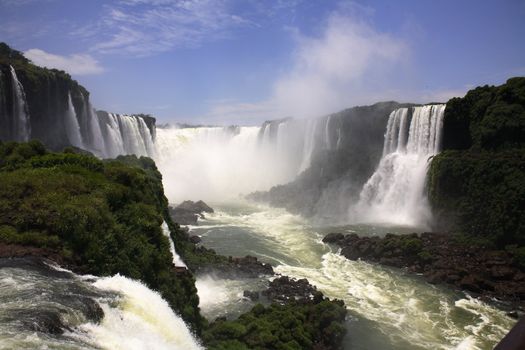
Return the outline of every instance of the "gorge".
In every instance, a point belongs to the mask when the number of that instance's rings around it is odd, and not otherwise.
[[[265,314],[243,295],[245,291],[260,292],[266,288],[267,277],[240,276],[227,277],[212,272],[194,273],[203,259],[220,265],[223,258],[203,248],[212,249],[223,256],[255,256],[280,274],[299,279],[305,278],[327,297],[343,300],[348,314],[343,326],[347,333],[340,347],[348,349],[489,349],[499,342],[515,322],[501,305],[478,299],[472,293],[431,284],[405,270],[359,260],[347,260],[337,248],[322,241],[326,234],[336,232],[380,239],[390,233],[404,234],[432,230],[461,231],[468,240],[507,250],[516,268],[523,269],[523,245],[524,143],[525,78],[513,78],[500,87],[481,87],[448,102],[422,105],[385,102],[350,108],[334,114],[307,119],[288,118],[264,122],[261,126],[157,127],[155,119],[147,115],[121,115],[92,109],[88,92],[64,72],[36,67],[16,51],[0,46],[0,76],[0,244],[7,253],[0,258],[1,300],[16,300],[4,303],[0,339],[11,347],[30,348],[38,343],[65,348],[153,348],[198,349],[214,343],[210,348],[248,348],[249,341],[271,344],[276,348],[309,348],[287,334],[277,337],[264,329],[255,335],[234,320],[238,315]],[[216,210],[187,228],[203,240],[196,245],[188,241],[188,234],[170,218],[168,206],[187,200],[205,200]],[[62,268],[15,252],[21,247],[39,248],[34,255],[55,260]],[[323,329],[341,335],[338,324],[328,320]],[[45,287],[50,299],[33,295],[35,289]],[[286,319],[296,327],[301,317]],[[492,191],[479,190],[496,184]]]

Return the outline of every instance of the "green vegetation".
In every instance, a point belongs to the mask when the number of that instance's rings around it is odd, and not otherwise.
[[[476,241],[485,246],[490,245],[500,248],[513,244],[520,247],[525,245],[525,216],[523,210],[525,206],[525,78],[511,78],[505,84],[497,87],[489,86],[479,87],[468,92],[464,98],[455,98],[450,100],[445,111],[443,145],[446,150],[432,160],[428,178],[430,200],[437,218],[438,227],[460,232],[469,241]]]
[[[167,221],[175,241],[184,238],[183,234],[167,215],[167,201],[164,197],[160,174],[152,160],[144,157],[127,156],[112,160],[102,161],[88,155],[69,153],[50,153],[37,141],[23,144],[0,142],[0,237],[1,242],[52,248],[77,267],[79,271],[104,276],[118,273],[142,281],[151,288],[159,291],[172,307],[200,334],[205,322],[199,314],[198,299],[192,275],[188,273],[176,273],[172,268],[168,239],[163,234],[160,227],[163,219]]]
[[[267,307],[258,304],[249,312],[240,316],[236,321],[216,320],[204,333],[203,338],[209,349],[227,349],[231,350],[254,349],[294,350],[309,349],[336,349],[340,347],[342,339],[346,331],[342,324],[345,318],[346,310],[342,302],[325,300],[306,304],[294,303],[285,305],[273,304]]]
[[[275,304],[265,308],[259,305],[235,321],[216,321],[208,329],[206,321],[200,316],[194,278],[189,272],[177,273],[172,267],[168,241],[161,231],[161,224],[164,219],[167,223],[177,250],[191,267],[203,266],[223,263],[229,259],[198,247],[188,241],[187,236],[169,217],[168,204],[163,192],[161,176],[152,160],[145,157],[121,156],[114,160],[101,160],[89,155],[74,153],[70,150],[62,153],[50,153],[37,140],[26,143],[0,143],[0,242],[51,249],[56,252],[80,272],[103,276],[118,273],[142,281],[149,287],[158,291],[196,332],[203,335],[205,342],[213,349],[313,349],[315,344],[322,344],[336,349],[346,331],[342,325],[346,312],[342,302],[321,301],[305,304],[295,303],[284,306]]]

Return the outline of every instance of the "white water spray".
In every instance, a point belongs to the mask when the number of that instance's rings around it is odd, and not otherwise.
[[[164,177],[164,185],[168,198],[174,202],[190,199],[194,200],[221,201],[238,199],[240,195],[269,189],[273,186],[290,182],[309,166],[315,152],[333,147],[337,144],[337,132],[331,132],[328,117],[307,120],[283,120],[265,123],[260,127],[209,127],[187,128],[158,128],[156,141],[157,155],[155,159]]]
[[[119,275],[111,277],[100,278],[93,285],[100,290],[116,292],[122,295],[117,308],[101,301],[105,316],[100,324],[84,324],[79,327],[92,342],[104,348],[119,350],[165,349],[186,350],[203,349],[193,337],[182,319],[172,311],[167,302],[156,292],[149,289],[138,281],[134,281]]]
[[[72,93],[68,92],[68,108],[66,112],[65,124],[66,128],[67,136],[69,140],[72,145],[80,148],[84,147],[81,134],[80,127],[77,116],[74,106],[72,102],[71,94]]]
[[[14,118],[14,133],[16,136],[16,140],[24,142],[29,140],[31,131],[30,126],[29,115],[27,106],[25,93],[22,85],[18,79],[14,68],[10,65],[10,70],[12,78],[12,85],[14,104],[13,103],[14,112],[13,110]]]
[[[427,227],[431,217],[430,209],[424,190],[425,180],[430,157],[439,152],[445,105],[427,105],[411,109],[403,108],[395,110],[390,114],[384,141],[383,156],[375,172],[363,187],[358,204],[350,207],[351,222],[379,222],[410,226]]]
[[[163,222],[161,227],[164,235],[169,239],[170,249],[170,251],[172,255],[172,261],[174,266],[181,267],[187,267],[186,265],[178,253],[176,252],[174,243],[170,235],[170,231],[168,226],[166,222]]]

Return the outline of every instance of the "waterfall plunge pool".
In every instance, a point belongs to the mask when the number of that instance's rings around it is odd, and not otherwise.
[[[324,244],[321,239],[328,232],[357,233],[361,235],[383,235],[387,233],[410,233],[418,230],[408,227],[392,227],[377,225],[349,225],[341,227],[315,227],[300,217],[279,209],[243,202],[231,205],[213,203],[216,212],[199,221],[199,226],[191,226],[191,233],[202,237],[202,243],[205,247],[215,249],[219,254],[236,256],[253,255],[263,261],[271,263],[277,273],[297,278],[306,278],[327,296],[344,300],[349,312],[346,324],[348,331],[344,345],[347,349],[491,349],[510,329],[515,321],[506,316],[504,312],[469,296],[443,287],[428,284],[421,278],[406,273],[402,270],[359,261],[350,261],[341,256],[334,247]],[[220,316],[235,317],[249,309],[254,304],[242,298],[243,290],[260,290],[265,287],[257,280],[221,280],[213,276],[198,276],[197,283],[203,314],[211,320]]]

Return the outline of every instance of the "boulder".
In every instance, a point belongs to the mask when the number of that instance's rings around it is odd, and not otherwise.
[[[323,242],[326,243],[335,243],[343,240],[344,239],[344,235],[341,233],[329,233],[323,238]]]
[[[250,291],[246,290],[243,292],[243,296],[248,299],[252,301],[256,301],[259,300],[259,292],[255,291]]]
[[[169,207],[170,217],[171,215],[172,219],[180,225],[196,225],[199,217],[204,218],[204,213],[212,213],[215,211],[204,202],[200,200],[196,202],[191,201],[187,200],[175,207]]]
[[[195,235],[193,235],[189,237],[189,241],[192,243],[196,244],[201,242],[202,240],[199,236]]]

